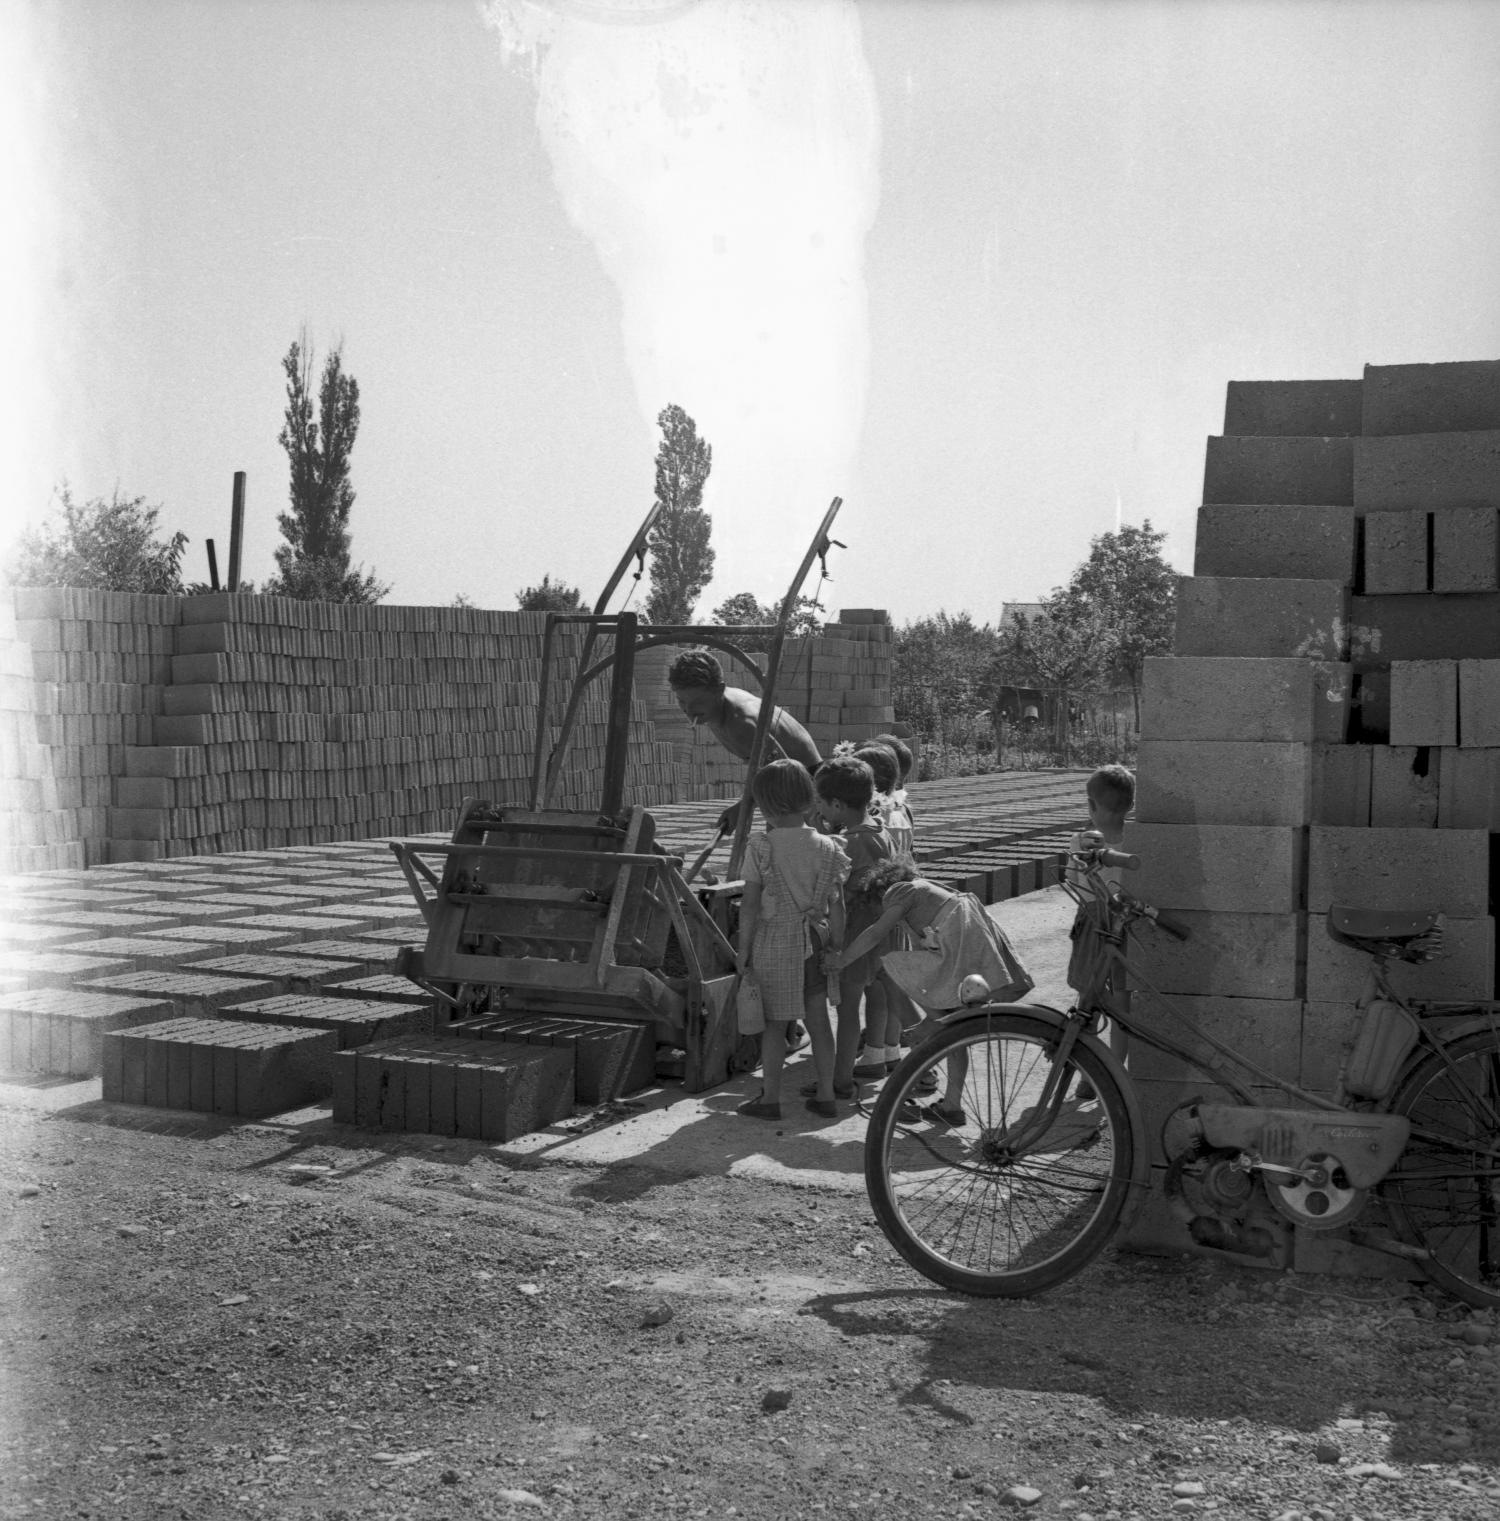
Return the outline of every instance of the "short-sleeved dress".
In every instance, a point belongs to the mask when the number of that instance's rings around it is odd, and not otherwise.
[[[859,826],[848,829],[839,837],[850,859],[850,872],[846,890],[846,944],[877,922],[883,910],[879,904],[851,901],[851,892],[864,872],[895,855],[891,838],[878,816],[872,816]],[[892,948],[889,938],[843,969],[843,978],[859,986],[872,982],[880,970],[880,957]]]
[[[767,1020],[790,1021],[803,1018],[808,959],[817,953],[812,931],[816,926],[825,940],[828,912],[850,871],[850,860],[837,839],[806,827],[770,830],[750,838],[744,865],[744,881],[762,885],[761,907],[750,958]]]

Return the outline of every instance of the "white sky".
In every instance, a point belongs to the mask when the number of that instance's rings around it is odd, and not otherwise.
[[[618,247],[570,203],[538,124],[538,87],[467,0],[0,0],[0,202],[13,208],[0,249],[1,320],[14,340],[0,428],[0,491],[12,523],[39,518],[58,479],[87,496],[119,489],[162,504],[162,527],[190,533],[189,578],[207,578],[202,538],[215,536],[225,565],[232,472],[250,476],[245,574],[267,576],[286,494],[280,358],[304,322],[320,351],[339,335],[362,392],[363,424],[354,452],[354,558],[395,584],[390,601],[512,606],[516,589],[551,572],[595,595],[651,501],[656,409],[696,403],[717,459],[708,495],[720,572],[699,613],[741,588],[778,596],[834,490],[845,497],[828,606],[886,606],[900,621],[946,608],[993,622],[1003,600],[1033,600],[1065,577],[1117,515],[1167,528],[1173,562],[1189,568],[1206,437],[1220,429],[1229,379],[1358,377],[1364,364],[1500,358],[1500,5],[1491,0],[1047,0],[865,0],[853,13],[812,0],[667,6],[668,69],[637,68],[683,120],[745,95],[811,144],[770,169],[746,155],[758,138],[754,111],[730,124],[722,172],[756,193],[707,195],[718,165],[705,132],[690,164],[663,152],[641,110],[606,125],[615,190],[643,187],[683,241],[724,223],[729,205],[753,206],[730,240],[745,298],[689,287],[642,236],[635,265],[657,276],[651,304],[622,294]],[[866,199],[863,282],[823,327],[802,267],[776,267],[775,229],[857,225]],[[618,81],[647,24],[604,26],[608,0],[563,8],[586,67]],[[760,31],[751,83],[727,82],[715,32]],[[866,90],[873,105],[872,182],[840,202],[862,163],[855,117]],[[757,368],[734,357],[764,328],[772,329]],[[757,301],[798,318],[741,320]],[[648,380],[642,344],[666,354]],[[765,300],[773,267],[787,303]]]

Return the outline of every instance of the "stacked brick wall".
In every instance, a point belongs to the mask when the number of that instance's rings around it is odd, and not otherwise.
[[[1494,997],[1496,864],[1500,827],[1500,362],[1368,367],[1362,380],[1230,384],[1224,436],[1209,439],[1193,575],[1181,581],[1174,654],[1146,663],[1136,820],[1127,839],[1144,863],[1132,886],[1188,923],[1194,938],[1184,945],[1153,936],[1142,960],[1150,981],[1262,1065],[1317,1092],[1332,1092],[1352,1027],[1367,960],[1329,940],[1324,922],[1328,905],[1440,910],[1447,916],[1447,958],[1396,972],[1396,981],[1415,996]],[[1146,1091],[1149,1132],[1181,1099],[1206,1090],[1174,1065],[1146,1051],[1131,1062]],[[1300,1266],[1324,1265],[1333,1247],[1299,1231]]]
[[[544,615],[471,609],[336,605],[243,595],[172,598],[54,588],[20,589],[0,596],[0,729],[5,807],[0,812],[0,869],[22,871],[448,829],[464,796],[524,803],[532,764]],[[670,650],[643,655],[633,708],[627,798],[648,805],[731,794],[743,783],[743,766],[683,720],[664,684]],[[848,723],[816,729],[824,739],[864,737],[889,723],[889,682],[888,629],[881,622],[885,640],[835,627],[826,638],[796,641],[782,681],[800,718],[811,695]],[[601,793],[609,681],[596,679],[580,711],[554,807],[592,808]],[[584,635],[564,624],[556,632],[551,744]]]

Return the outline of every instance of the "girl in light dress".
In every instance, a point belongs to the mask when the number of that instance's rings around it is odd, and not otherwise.
[[[830,977],[824,968],[824,956],[841,952],[845,929],[843,887],[850,871],[850,860],[836,838],[815,831],[807,821],[816,799],[808,770],[798,762],[781,758],[758,770],[752,782],[752,794],[766,821],[766,832],[750,838],[745,863],[739,937],[742,976],[753,977],[760,991],[766,1027],[762,1036],[762,1091],[758,1097],[739,1106],[740,1113],[753,1118],[777,1120],[782,1117],[781,1090],[789,1023],[804,1021],[810,1038],[816,1081],[806,1108],[823,1117],[836,1117],[833,1084],[835,1043],[829,1012]]]

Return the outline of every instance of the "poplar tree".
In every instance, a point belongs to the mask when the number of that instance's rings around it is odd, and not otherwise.
[[[656,456],[656,500],[663,509],[649,535],[651,589],[645,604],[646,617],[654,624],[689,624],[700,593],[712,578],[715,554],[710,544],[711,519],[701,506],[704,485],[711,469],[712,448],[698,436],[695,421],[675,403],[664,408],[657,420],[664,434]]]
[[[278,440],[287,453],[290,466],[290,511],[278,515],[278,526],[286,542],[274,551],[279,574],[267,584],[266,592],[305,599],[360,603],[378,602],[390,588],[360,568],[351,570],[349,520],[355,496],[350,477],[350,457],[360,423],[358,382],[342,370],[341,344],[326,357],[313,410],[314,355],[304,333],[290,347],[282,362],[287,384],[287,403]]]

